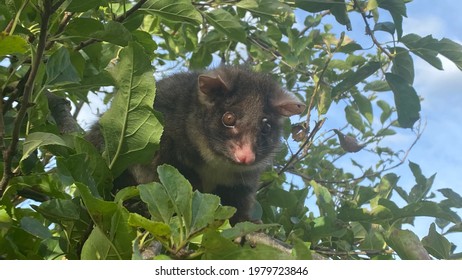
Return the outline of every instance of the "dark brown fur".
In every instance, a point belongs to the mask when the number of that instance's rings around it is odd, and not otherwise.
[[[165,163],[175,166],[191,183],[198,191],[216,194],[221,197],[222,204],[237,207],[237,212],[230,222],[234,223],[251,219],[250,215],[258,186],[258,180],[261,172],[270,165],[279,144],[282,117],[301,113],[305,106],[297,99],[280,88],[278,84],[267,75],[256,73],[241,67],[227,67],[223,66],[206,73],[196,72],[179,73],[158,82],[154,109],[162,113],[164,117],[164,132],[161,139],[161,147],[149,165],[134,165],[118,179],[116,184],[126,186],[149,182],[157,179],[155,172],[156,166]],[[89,136],[90,141],[100,146],[96,137]]]

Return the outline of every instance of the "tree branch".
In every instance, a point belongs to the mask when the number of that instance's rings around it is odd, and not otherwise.
[[[11,142],[8,148],[2,150],[4,163],[3,177],[0,182],[0,196],[2,196],[5,189],[13,175],[12,168],[12,161],[17,151],[16,150],[18,145],[20,132],[24,118],[30,106],[31,108],[30,99],[32,94],[36,76],[43,56],[46,44],[48,27],[49,20],[53,12],[52,5],[52,0],[44,0],[44,10],[41,17],[42,21],[40,29],[39,41],[37,47],[36,54],[32,63],[30,73],[24,87],[23,96],[22,94],[23,99],[17,116],[14,123]]]

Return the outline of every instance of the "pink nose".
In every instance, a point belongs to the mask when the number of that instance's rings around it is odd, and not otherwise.
[[[250,145],[247,145],[245,144],[241,146],[237,146],[234,151],[234,156],[237,163],[246,164],[252,164],[255,160],[255,154],[252,149]]]

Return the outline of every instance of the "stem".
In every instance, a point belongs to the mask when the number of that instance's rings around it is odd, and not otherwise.
[[[383,47],[378,41],[373,32],[367,20],[367,17],[365,11],[363,10],[358,2],[358,0],[352,0],[354,1],[354,5],[360,13],[365,23],[366,27],[366,35],[372,36],[371,37],[371,38],[374,44],[391,60],[393,60],[394,56],[384,48]]]
[[[33,90],[35,80],[44,52],[46,44],[48,23],[53,12],[52,5],[52,0],[44,0],[44,10],[42,13],[42,21],[40,29],[40,35],[35,58],[33,60],[30,73],[24,87],[23,95],[23,100],[14,123],[11,142],[8,148],[2,150],[4,162],[3,176],[0,182],[0,196],[2,195],[11,178],[13,177],[12,166],[12,160],[15,155],[19,141],[20,130],[25,116],[30,106],[31,108],[30,100]]]

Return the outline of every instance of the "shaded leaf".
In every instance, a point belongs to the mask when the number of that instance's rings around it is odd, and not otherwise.
[[[21,160],[23,160],[30,156],[33,152],[39,148],[44,146],[55,145],[66,147],[68,147],[68,145],[62,138],[55,134],[43,132],[35,132],[29,134],[26,138],[23,148],[23,155]]]
[[[108,21],[104,26],[104,30],[97,31],[89,35],[94,38],[98,39],[118,45],[123,47],[127,46],[130,41],[132,40],[132,36],[130,32],[126,29],[124,25],[118,22],[114,21]]]
[[[393,59],[393,65],[391,69],[392,73],[397,75],[403,78],[408,84],[412,85],[414,81],[414,65],[412,57],[410,55],[408,50],[403,48],[395,48],[396,55]]]
[[[406,260],[429,260],[431,259],[428,253],[425,249],[423,245],[420,241],[416,234],[408,230],[404,230],[393,228],[392,227],[386,235],[385,239],[389,246],[398,254],[401,259]]]
[[[422,239],[422,243],[426,250],[433,256],[438,259],[448,259],[451,253],[451,244],[444,236],[440,234],[436,231],[436,227],[434,223],[432,223],[429,229],[428,235]]]
[[[185,22],[197,25],[202,22],[202,16],[196,9],[189,0],[179,0],[175,1],[163,0],[149,0],[145,5],[145,9],[147,12],[152,13],[163,18],[167,20],[181,23]]]
[[[449,39],[445,38],[444,38],[439,41],[438,46],[438,50],[440,54],[444,56],[450,60],[461,70],[462,70],[462,45],[459,44]]]
[[[222,9],[217,9],[205,14],[207,21],[216,28],[216,29],[225,34],[230,38],[236,41],[242,42],[246,42],[246,33],[243,27],[240,23],[238,19],[233,16],[228,12]]]
[[[118,90],[112,102],[111,108],[101,117],[100,123],[105,141],[105,155],[112,173],[116,177],[129,166],[135,163],[139,163],[148,162],[158,147],[162,130],[162,127],[153,112],[153,105],[155,94],[155,82],[152,67],[149,59],[145,54],[142,48],[136,43],[130,43],[130,45],[122,50],[119,55],[120,59],[119,63],[112,70],[112,74]]]
[[[49,85],[61,85],[71,83],[76,83],[80,82],[80,77],[76,69],[72,63],[70,59],[69,51],[65,47],[61,47],[55,52],[51,55],[46,64],[46,69],[47,79],[46,83]]]
[[[345,109],[345,113],[346,119],[350,125],[351,124],[354,127],[360,131],[364,132],[365,130],[365,126],[359,113],[351,106],[346,106]]]
[[[321,215],[328,217],[330,219],[334,219],[336,216],[335,206],[330,193],[328,189],[325,187],[319,184],[314,181],[311,181],[310,183],[312,187],[313,185],[315,196],[316,194],[317,202]]]
[[[394,94],[394,98],[397,111],[398,115],[398,121],[401,127],[406,128],[412,128],[414,124],[420,117],[420,111],[421,109],[420,100],[414,88],[403,78],[394,74],[390,73],[386,73],[386,79],[390,87]]]
[[[353,87],[373,74],[378,70],[379,70],[381,66],[380,62],[371,61],[365,65],[358,68],[356,72],[352,72],[348,74],[345,78],[332,89],[332,94],[334,98],[341,94],[349,90]]]
[[[439,51],[438,40],[434,39],[431,35],[424,37],[423,38],[418,35],[414,34],[408,34],[403,37],[401,41],[408,47],[410,51],[420,57],[439,70],[443,70],[442,62],[437,56]]]
[[[39,221],[36,219],[28,216],[21,218],[20,224],[21,228],[27,232],[39,238],[44,239],[51,238],[52,236],[51,232]]]

